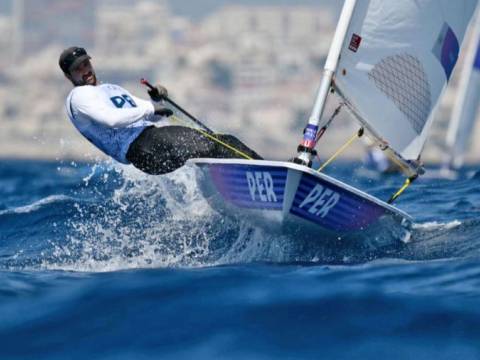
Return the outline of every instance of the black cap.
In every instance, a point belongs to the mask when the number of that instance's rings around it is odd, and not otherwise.
[[[84,48],[73,46],[75,47],[70,47],[64,50],[61,54],[59,60],[59,65],[62,70],[65,74],[69,74],[71,68],[78,65],[82,62],[87,59],[91,59]]]

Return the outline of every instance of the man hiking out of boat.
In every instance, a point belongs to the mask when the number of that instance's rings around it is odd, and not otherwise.
[[[212,134],[221,141],[215,141],[196,130],[189,127],[172,125],[168,118],[174,113],[162,104],[161,100],[167,95],[167,89],[161,86],[154,87],[148,92],[153,102],[135,97],[125,89],[117,85],[98,82],[95,71],[90,61],[91,57],[87,53],[85,49],[78,47],[69,47],[62,52],[59,59],[59,65],[64,74],[72,83],[74,87],[66,99],[66,108],[69,118],[80,133],[104,153],[123,164],[131,164],[146,173],[155,175],[168,173],[184,165],[187,160],[193,158],[238,158],[239,151],[257,160],[262,158],[232,135]],[[232,151],[237,148],[238,152]]]

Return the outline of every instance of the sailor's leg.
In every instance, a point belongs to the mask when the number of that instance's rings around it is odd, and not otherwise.
[[[222,145],[206,137],[199,132],[190,128],[179,126],[167,126],[158,128],[152,127],[145,130],[132,144],[127,154],[127,158],[134,166],[147,173],[152,174],[162,174],[170,172],[184,165],[187,160],[193,158],[238,158],[242,156],[226,148]],[[260,159],[258,155],[234,137],[229,135],[217,135],[220,139],[252,157]]]
[[[156,175],[171,172],[184,165],[189,158],[200,157],[204,154],[214,151],[214,145],[209,142],[202,139],[196,131],[185,127],[177,126],[168,126],[158,128],[154,127],[146,128],[141,134],[131,145],[127,154],[127,158],[134,166],[147,173]]]

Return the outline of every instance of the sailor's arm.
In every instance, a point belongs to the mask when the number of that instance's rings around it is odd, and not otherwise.
[[[172,115],[173,115],[173,111],[169,108],[165,107],[163,102],[154,102],[153,104],[154,110],[154,114],[159,116],[162,117],[168,117]],[[137,105],[145,104],[143,105],[145,106],[153,105],[150,101],[139,98],[133,95],[131,95],[131,97]],[[154,118],[148,120],[152,121],[157,121],[160,119],[158,118]]]
[[[147,106],[151,105],[153,106],[152,102],[149,101],[138,97],[132,94],[130,94],[130,96],[133,100],[138,106]]]
[[[110,104],[106,104],[94,91],[88,91],[91,89],[83,89],[72,96],[72,107],[81,113],[86,115],[95,121],[112,128],[125,127],[130,125],[142,119],[150,119],[155,112],[155,108],[150,102],[144,101],[135,107],[131,107],[113,108]]]

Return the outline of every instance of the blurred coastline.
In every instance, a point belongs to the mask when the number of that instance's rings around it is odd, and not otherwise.
[[[73,45],[85,46],[91,55],[100,81],[120,84],[136,95],[147,99],[146,93],[138,81],[143,77],[166,86],[176,101],[217,130],[236,134],[267,158],[286,159],[293,155],[312,106],[340,9],[339,1],[206,1],[204,5],[192,5],[189,9],[184,1],[148,0],[10,0],[0,4],[0,30],[4,35],[0,40],[2,51],[0,55],[0,158],[78,159],[89,160],[103,156],[79,134],[67,118],[64,108],[64,99],[72,87],[58,68],[58,56],[63,48]],[[437,118],[424,155],[424,161],[441,162],[442,149],[458,81],[458,70],[436,113]],[[334,152],[359,127],[347,113],[343,112],[319,145],[319,154],[327,156]],[[344,155],[349,158],[360,158],[365,148],[360,141]],[[474,144],[466,160],[471,163],[480,161],[480,144]],[[324,116],[331,114],[337,102],[331,100]],[[480,134],[478,120],[474,138]]]

